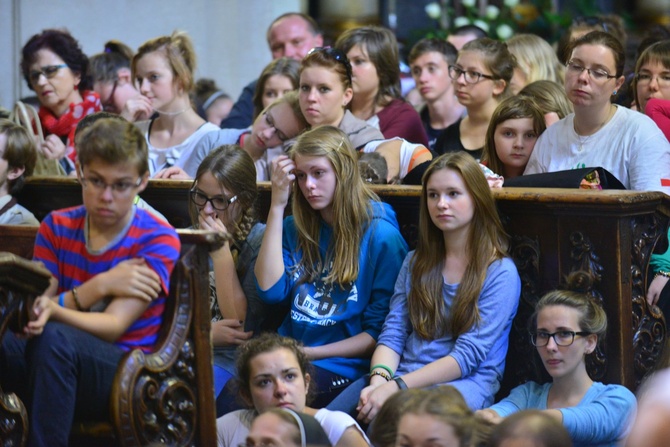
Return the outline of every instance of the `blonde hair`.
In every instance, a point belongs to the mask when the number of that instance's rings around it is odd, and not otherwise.
[[[333,235],[331,243],[327,250],[326,259],[322,259],[319,246],[319,235],[322,224],[320,214],[313,209],[294,181],[294,188],[292,212],[298,232],[298,250],[302,251],[302,258],[298,267],[304,269],[303,280],[309,282],[316,280],[326,265],[332,263],[332,268],[323,282],[335,283],[344,288],[358,278],[360,246],[364,234],[370,224],[372,217],[371,200],[379,200],[376,194],[369,189],[360,176],[357,163],[358,158],[346,134],[338,128],[330,126],[322,126],[301,134],[289,153],[294,161],[297,156],[326,157],[332,166],[337,180],[332,204],[333,210]]]
[[[565,75],[565,67],[559,60],[553,48],[542,38],[533,34],[516,34],[506,41],[509,50],[516,58],[518,68],[525,74],[527,83],[529,83],[540,80],[548,80],[563,84]]]
[[[408,294],[408,310],[413,329],[421,338],[429,340],[437,338],[448,332],[455,338],[467,331],[475,324],[479,323],[478,299],[486,276],[488,266],[494,261],[505,257],[508,242],[499,217],[491,191],[479,165],[472,156],[464,152],[444,154],[433,161],[424,174],[419,217],[419,236],[416,250],[412,258],[411,272],[413,285]],[[427,203],[427,184],[433,174],[442,170],[453,170],[461,176],[474,204],[474,212],[470,226],[466,248],[468,259],[467,266],[452,305],[450,315],[447,314],[442,296],[443,277],[442,272],[447,254],[442,231],[432,222]]]
[[[429,416],[451,427],[459,442],[459,447],[468,447],[486,445],[490,435],[491,425],[476,417],[467,404],[460,392],[454,386],[446,385],[428,390],[421,390],[409,397],[408,401],[402,405],[401,414],[398,425],[404,416],[410,414],[420,416]]]
[[[568,98],[566,94],[563,85],[549,80],[540,80],[528,84],[517,94],[520,96],[527,96],[533,98],[540,108],[543,114],[554,112],[561,119],[573,112],[573,105]]]
[[[196,68],[196,55],[191,38],[184,32],[178,31],[174,31],[170,36],[163,36],[151,39],[140,46],[137,53],[133,58],[131,64],[132,78],[136,79],[137,62],[144,56],[153,52],[162,52],[165,56],[172,70],[175,79],[186,93],[190,93],[195,87],[194,75]]]

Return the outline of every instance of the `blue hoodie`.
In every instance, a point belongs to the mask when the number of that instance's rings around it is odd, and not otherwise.
[[[358,279],[344,290],[335,284],[329,284],[319,280],[314,283],[299,283],[303,269],[296,269],[303,255],[297,250],[298,236],[293,216],[284,219],[283,234],[283,256],[285,272],[275,285],[265,291],[259,289],[259,297],[269,303],[287,302],[291,311],[279,329],[281,335],[293,337],[307,346],[319,346],[343,340],[366,331],[375,341],[379,335],[387,313],[395,282],[408,248],[400,232],[394,210],[387,203],[372,201],[373,218],[361,241]],[[355,380],[369,371],[369,358],[351,358],[331,357],[314,361],[315,365],[336,374]],[[326,258],[326,251],[330,244],[333,231],[331,227],[322,222],[319,239],[322,260]],[[320,277],[327,276],[330,266],[326,266]]]

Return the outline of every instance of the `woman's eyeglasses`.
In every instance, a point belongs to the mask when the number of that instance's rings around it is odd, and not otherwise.
[[[587,68],[573,61],[569,61],[566,65],[568,73],[573,74],[579,76],[585,69],[592,80],[596,81],[604,81],[618,77],[615,75],[611,75],[603,69],[595,68]]]
[[[602,28],[604,32],[610,32],[612,31],[608,28],[608,24],[600,18],[596,16],[582,16],[574,19],[573,23],[576,25],[584,25],[592,27],[594,26],[598,26]]]
[[[549,339],[553,338],[555,343],[557,346],[566,347],[572,345],[576,336],[586,336],[591,334],[590,332],[578,331],[580,332],[570,331],[560,331],[552,333],[541,331],[530,334],[532,344],[537,347],[544,347],[548,345]]]
[[[203,207],[210,201],[212,208],[219,211],[224,211],[233,203],[237,200],[237,196],[234,196],[229,199],[221,196],[210,198],[204,194],[199,191],[195,190],[190,190],[190,196],[191,200],[194,204],[198,206]]]
[[[68,67],[64,62],[63,64],[53,65],[44,66],[40,67],[40,70],[34,70],[29,73],[28,77],[32,85],[39,81],[40,76],[44,75],[47,79],[51,79],[57,74],[60,69]]]
[[[342,64],[345,68],[348,78],[351,83],[352,79],[352,68],[350,62],[347,57],[345,53],[335,48],[329,47],[314,47],[308,52],[307,57],[311,54],[316,52],[320,52],[338,62]]]

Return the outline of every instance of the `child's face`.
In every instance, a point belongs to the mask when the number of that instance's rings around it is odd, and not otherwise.
[[[452,81],[448,74],[448,63],[444,55],[438,52],[431,51],[423,54],[415,59],[411,65],[412,75],[415,81],[420,94],[423,99],[428,102],[432,102],[442,98],[447,93],[453,95],[453,88]]]
[[[460,440],[456,435],[452,426],[445,423],[430,415],[423,414],[419,415],[410,413],[402,416],[399,422],[395,445],[398,447],[422,447],[426,446],[435,447],[460,447]]]
[[[496,128],[494,135],[494,143],[496,152],[499,158],[505,167],[506,171],[519,171],[523,172],[536,143],[538,136],[534,129],[532,118],[520,118],[516,119],[511,119],[501,122]]]
[[[136,195],[146,187],[148,180],[148,172],[143,176],[139,175],[137,168],[131,162],[125,162],[114,164],[109,164],[97,158],[84,166],[78,165],[78,176],[82,186],[83,202],[87,210],[90,228],[100,232],[121,231],[127,223],[131,216],[132,209]]]

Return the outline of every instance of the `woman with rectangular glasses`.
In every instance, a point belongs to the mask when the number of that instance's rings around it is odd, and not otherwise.
[[[586,368],[586,356],[594,353],[600,340],[604,338],[607,325],[607,317],[600,304],[585,293],[591,288],[591,276],[583,272],[574,272],[568,278],[567,290],[551,291],[540,299],[531,320],[534,326],[531,333],[531,341],[536,348],[546,370],[552,378],[552,382],[541,384],[531,381],[513,389],[508,397],[487,409],[478,411],[477,415],[497,424],[505,417],[522,410],[533,409],[541,410],[563,424],[570,434],[575,446],[614,446],[625,436],[629,422],[636,408],[635,396],[624,386],[594,382],[590,377]]]
[[[539,139],[523,174],[532,174],[588,167],[603,167],[611,173],[628,189],[643,191],[660,191],[670,195],[670,184],[667,180],[670,172],[670,144],[651,119],[635,111],[613,104],[612,100],[625,81],[623,74],[625,55],[621,42],[606,32],[592,31],[572,43],[566,68],[565,91],[575,111],[548,128]]]

